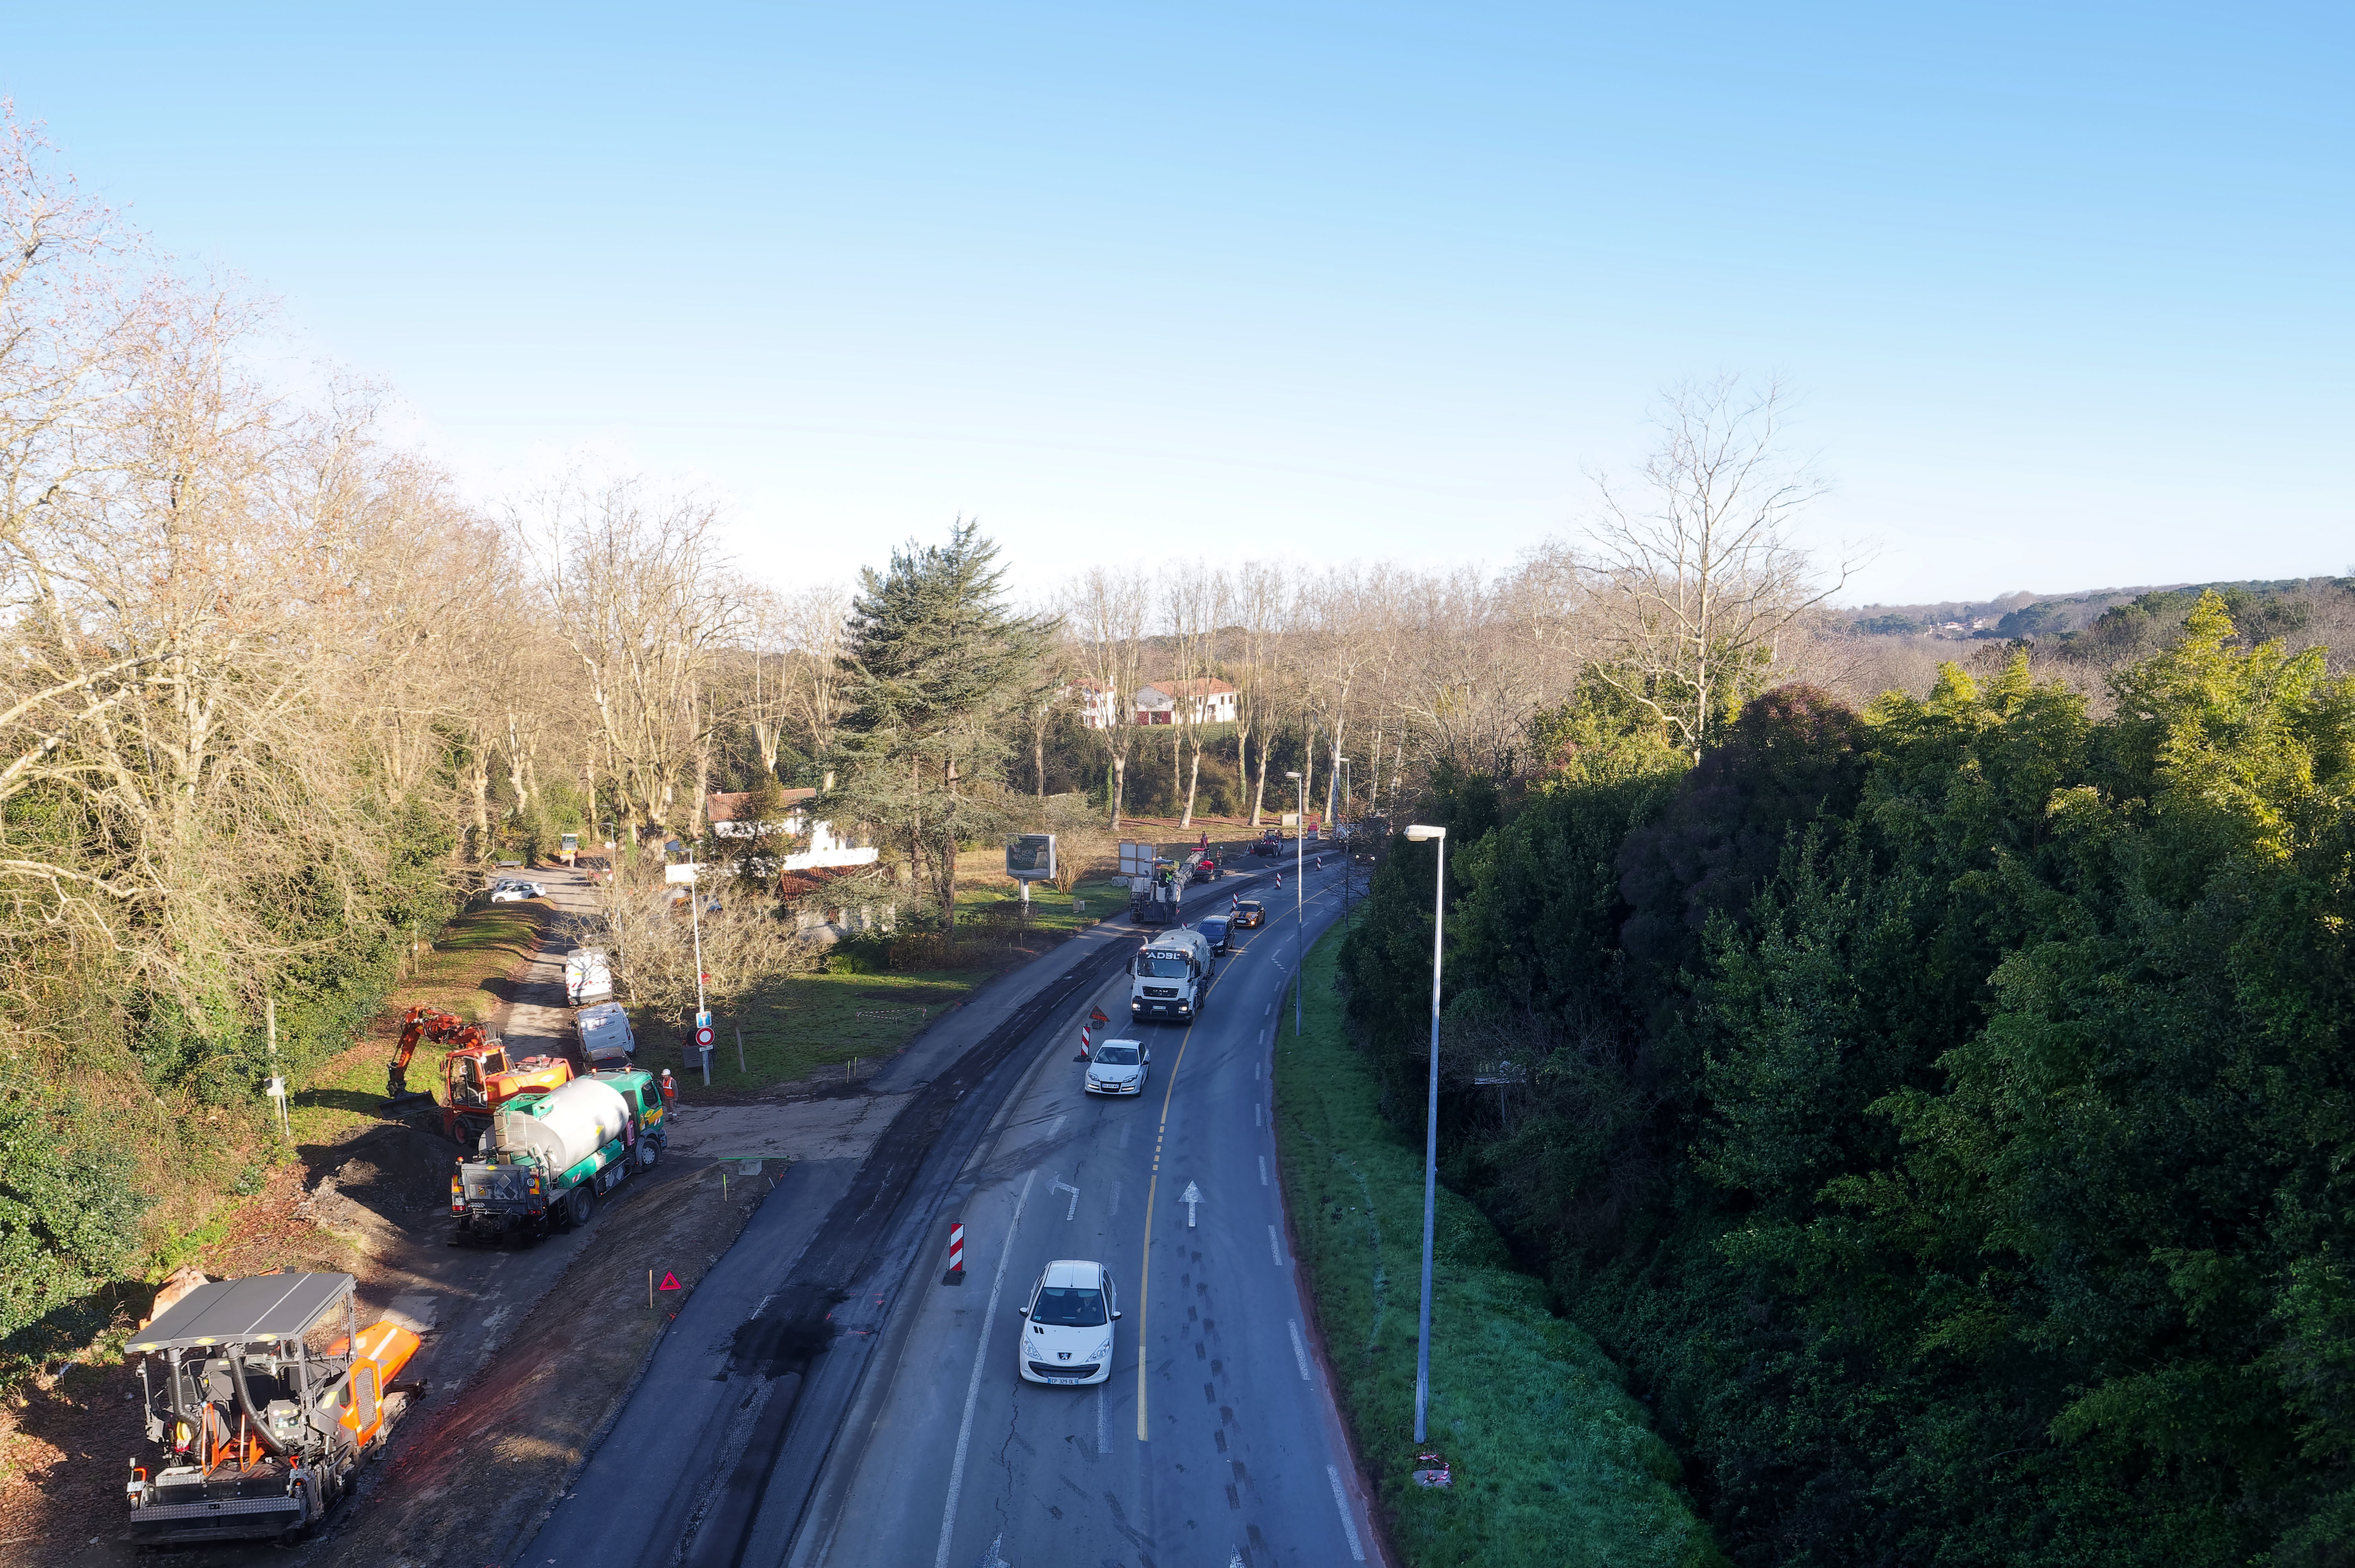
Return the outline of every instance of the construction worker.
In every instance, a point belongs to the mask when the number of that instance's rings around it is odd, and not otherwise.
[[[666,1115],[676,1109],[677,1091],[671,1071],[666,1067],[661,1071],[659,1085]]]

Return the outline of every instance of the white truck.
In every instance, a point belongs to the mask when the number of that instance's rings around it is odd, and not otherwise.
[[[602,948],[584,947],[572,949],[565,959],[564,976],[568,1004],[577,1007],[611,1001],[615,993],[609,954]]]
[[[1121,874],[1129,890],[1131,916],[1137,925],[1175,925],[1184,885],[1173,863],[1159,857],[1153,843],[1124,841],[1120,846]]]
[[[1189,1022],[1199,1017],[1206,1003],[1213,963],[1209,944],[1200,932],[1188,927],[1178,927],[1156,935],[1132,960],[1132,1016],[1135,1021],[1165,1020]]]

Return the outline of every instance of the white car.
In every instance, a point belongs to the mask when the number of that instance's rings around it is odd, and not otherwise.
[[[1047,1265],[1020,1313],[1025,1320],[1018,1351],[1018,1369],[1023,1381],[1053,1384],[1099,1384],[1109,1379],[1114,1351],[1114,1322],[1120,1318],[1110,1274],[1099,1262],[1059,1259]]]
[[[508,878],[494,885],[489,895],[490,903],[516,902],[546,896],[544,885],[538,883]]]
[[[1088,1092],[1115,1095],[1141,1095],[1146,1083],[1150,1059],[1149,1048],[1135,1039],[1107,1039],[1097,1045],[1086,1070],[1085,1087]]]

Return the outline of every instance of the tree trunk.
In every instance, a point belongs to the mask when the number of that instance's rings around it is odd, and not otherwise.
[[[1296,825],[1305,832],[1306,802],[1313,795],[1313,779],[1316,752],[1316,726],[1311,723],[1304,723],[1303,749],[1301,778],[1295,799],[1295,806],[1303,820]]]
[[[1035,796],[1042,800],[1045,797],[1043,747],[1044,726],[1034,730],[1034,765],[1036,775]]]
[[[1124,783],[1124,758],[1115,754],[1109,758],[1108,762],[1111,805],[1111,829],[1116,832],[1120,827]]]
[[[1192,750],[1192,763],[1185,793],[1185,806],[1180,826],[1182,831],[1190,830],[1199,780],[1199,765],[1201,758],[1200,750],[1198,747]]]
[[[1251,826],[1255,829],[1261,825],[1263,808],[1263,799],[1273,736],[1272,728],[1263,736],[1252,808]]]

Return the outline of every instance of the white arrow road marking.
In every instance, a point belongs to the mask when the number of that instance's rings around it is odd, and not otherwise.
[[[1188,1207],[1188,1228],[1196,1228],[1197,1206],[1204,1200],[1197,1184],[1190,1181],[1178,1200]]]
[[[1291,1338],[1299,1371],[1304,1381],[1312,1381],[1308,1356],[1305,1345],[1305,1340],[1298,1322],[1293,1319],[1289,1324]]]
[[[976,1564],[976,1568],[1012,1568],[1001,1555],[1003,1536],[1001,1531],[994,1540],[992,1545]]]
[[[1284,1265],[1275,1225],[1271,1224],[1267,1227],[1271,1248],[1272,1258],[1277,1266],[1282,1268]]]
[[[1353,1561],[1362,1562],[1366,1560],[1363,1547],[1359,1537],[1337,1467],[1328,1463],[1327,1467],[1328,1478]]]
[[[1265,1157],[1263,1155],[1258,1157],[1259,1160],[1259,1171],[1261,1183],[1263,1187],[1269,1185]]]
[[[1021,1213],[1035,1178],[1035,1169],[1028,1173],[1018,1199],[1005,1240],[1001,1245],[991,1293],[982,1322],[949,1481],[936,1556],[935,1568],[947,1568],[953,1531],[970,1442],[973,1420],[995,1316]]]
[[[1067,1222],[1075,1216],[1076,1205],[1081,1191],[1074,1186],[1062,1182],[1058,1176],[1050,1187],[1050,1193],[1054,1192],[1067,1192],[1071,1193],[1071,1199],[1067,1214]]]

